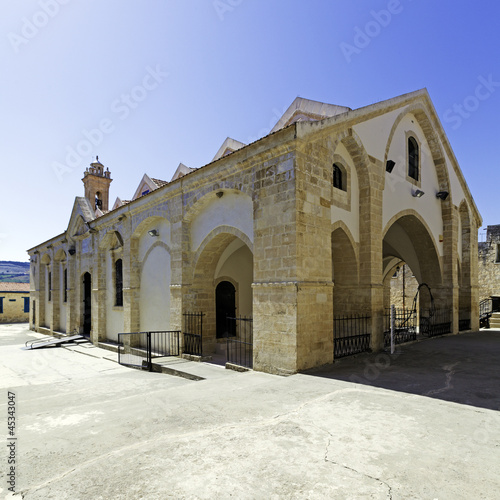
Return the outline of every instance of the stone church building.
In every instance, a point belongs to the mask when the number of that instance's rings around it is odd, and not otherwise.
[[[373,351],[384,348],[383,316],[390,303],[388,287],[397,267],[406,262],[419,283],[428,283],[437,305],[450,310],[452,333],[459,331],[459,317],[469,317],[471,329],[478,329],[478,257],[477,234],[481,218],[426,89],[357,109],[297,98],[267,136],[247,145],[228,137],[210,162],[197,169],[180,164],[170,182],[143,176],[132,198],[109,204],[110,172],[97,158],[83,174],[84,196],[76,197],[66,231],[30,249],[31,267],[31,329],[42,332],[86,332],[94,343],[118,340],[118,333],[160,330],[183,330],[183,312],[203,312],[203,354],[214,352],[224,336],[218,317],[222,314],[253,317],[253,369],[273,373],[292,373],[333,362],[333,320],[336,315],[362,314],[369,318],[370,346]]]

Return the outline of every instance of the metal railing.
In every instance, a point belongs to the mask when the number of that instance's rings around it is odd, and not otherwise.
[[[419,327],[419,333],[425,336],[430,337],[451,333],[451,326],[452,322],[451,320],[452,312],[449,308],[438,309],[424,310],[420,312]]]
[[[175,356],[179,356],[179,331],[154,331],[150,332],[122,333],[118,334],[118,364],[152,371],[152,359],[162,357]]]
[[[395,308],[394,340],[394,344],[401,344],[416,340],[417,330],[417,311],[412,309]],[[391,310],[389,309],[385,311],[384,320],[384,346],[387,347],[391,345]]]
[[[370,350],[371,332],[370,316],[352,315],[345,315],[343,316],[335,316],[333,320],[334,348],[334,358],[338,358],[352,355]]]
[[[192,355],[201,356],[203,355],[203,319],[204,313],[200,312],[195,313],[193,312],[187,312],[183,314],[184,319],[183,340],[184,338],[183,353]]]
[[[227,361],[230,363],[248,368],[253,368],[253,319],[250,317],[227,317],[227,328],[228,333],[227,342]]]
[[[488,298],[480,301],[479,307],[479,311],[480,327],[484,327],[489,328],[489,320],[493,312],[493,302],[492,298]]]

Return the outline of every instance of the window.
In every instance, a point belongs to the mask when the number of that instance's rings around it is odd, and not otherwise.
[[[0,314],[3,313],[3,301],[4,297],[0,297]]]
[[[27,313],[29,312],[29,308],[30,298],[28,297],[24,297],[24,312]]]
[[[51,301],[52,297],[52,284],[51,273],[49,270],[48,275],[48,301]]]
[[[343,170],[339,164],[335,163],[333,165],[333,186],[341,190],[345,190],[344,187],[345,180],[343,178]]]
[[[115,281],[116,299],[115,306],[123,306],[123,271],[122,260],[118,259],[115,264]]]
[[[67,275],[67,269],[68,268],[64,269],[63,278],[63,302],[67,302],[67,290],[68,286]]]
[[[414,137],[408,137],[408,176],[413,179],[417,181],[419,180],[419,149],[417,141]]]

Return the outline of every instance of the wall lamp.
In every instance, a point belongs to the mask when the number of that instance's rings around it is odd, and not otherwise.
[[[449,193],[450,192],[444,191],[438,191],[440,192],[436,193],[436,198],[438,198],[444,201],[448,197]]]
[[[395,165],[395,162],[391,160],[387,160],[386,165],[386,172],[391,173]]]
[[[159,236],[158,230],[154,229],[148,231],[148,234],[153,237],[158,236]]]
[[[417,189],[413,191],[412,192],[412,196],[415,197],[419,198],[423,196],[425,193],[422,191],[418,189]]]

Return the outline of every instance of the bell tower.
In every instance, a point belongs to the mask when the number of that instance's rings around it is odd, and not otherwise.
[[[109,186],[112,181],[109,169],[104,170],[103,164],[99,160],[97,155],[96,160],[85,170],[83,179],[82,180],[84,184],[85,196],[89,201],[94,209],[94,210],[98,208],[103,212],[109,211]]]

